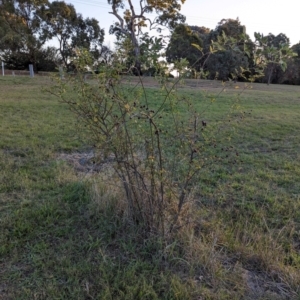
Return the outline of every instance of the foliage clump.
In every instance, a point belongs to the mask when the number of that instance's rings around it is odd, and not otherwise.
[[[213,96],[207,95],[200,100],[203,104],[195,103],[184,94],[177,90],[179,79],[171,80],[164,76],[157,76],[158,87],[155,99],[151,98],[142,78],[138,78],[131,82],[132,78],[121,76],[124,67],[121,59],[116,58],[110,66],[103,65],[99,70],[99,74],[94,74],[88,81],[85,72],[88,65],[92,62],[88,52],[78,50],[74,62],[77,72],[76,76],[70,76],[64,80],[58,79],[58,84],[53,90],[79,117],[79,124],[83,125],[98,152],[99,161],[110,161],[119,183],[123,188],[127,204],[127,213],[132,222],[143,225],[147,232],[167,235],[181,227],[188,219],[192,196],[199,185],[199,175],[205,171],[206,167],[218,163],[223,159],[229,160],[228,154],[217,153],[216,148],[221,148],[220,142],[228,145],[228,138],[231,133],[229,127],[224,125],[225,120],[208,122],[204,118],[205,110],[216,100]],[[232,101],[228,112],[234,110],[236,102]],[[181,66],[184,73],[185,60]]]

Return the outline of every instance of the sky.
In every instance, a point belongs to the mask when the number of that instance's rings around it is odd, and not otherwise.
[[[272,33],[275,35],[282,33],[286,34],[290,39],[291,45],[300,42],[300,32],[299,28],[300,10],[300,0],[253,0],[249,1],[245,0],[187,0],[182,6],[181,13],[186,16],[186,24],[191,25],[204,26],[213,29],[217,26],[217,23],[223,19],[234,19],[239,18],[241,24],[246,26],[247,33],[254,41],[254,32],[259,32],[265,35]],[[109,35],[108,31],[110,26],[116,19],[113,15],[109,14],[110,8],[106,0],[65,0],[66,3],[70,3],[74,5],[77,12],[82,14],[85,17],[96,18],[99,22],[100,27],[105,29],[106,33],[105,38],[105,44],[110,45],[113,49],[114,36]]]

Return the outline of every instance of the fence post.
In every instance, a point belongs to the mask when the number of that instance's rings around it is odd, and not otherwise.
[[[34,73],[33,66],[32,64],[29,64],[30,77],[34,77]]]
[[[6,75],[5,74],[4,66],[4,62],[2,60],[2,76]]]
[[[60,79],[64,79],[64,73],[63,68],[61,65],[59,68]]]

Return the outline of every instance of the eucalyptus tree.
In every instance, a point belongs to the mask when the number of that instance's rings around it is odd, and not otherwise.
[[[145,30],[150,30],[155,29],[161,32],[162,27],[175,28],[177,24],[184,22],[185,18],[181,13],[180,15],[181,4],[184,4],[185,0],[139,0],[137,3],[132,0],[108,0],[108,4],[110,4],[112,9],[110,13],[116,17],[117,21],[110,27],[110,33],[115,33],[119,37],[124,36],[130,40],[133,48],[134,62],[134,70],[137,75],[141,73],[141,50],[139,38],[144,34]],[[153,13],[155,13],[155,17],[153,17]]]
[[[100,28],[99,23],[96,19],[92,18],[84,19],[81,14],[77,13],[74,6],[70,4],[67,4],[63,1],[54,1],[49,4],[45,19],[48,25],[49,34],[52,39],[56,39],[58,42],[58,52],[65,67],[69,68],[72,63],[71,58],[73,56],[73,52],[76,47],[87,48],[92,54],[96,60],[104,39],[104,30]]]
[[[0,0],[0,28],[2,29],[0,32],[0,44],[3,56],[8,57],[13,57],[18,60],[19,59],[27,62],[33,64],[36,70],[37,57],[37,53],[40,52],[44,45],[50,38],[47,25],[44,19],[44,15],[46,8],[48,5],[48,0]]]
[[[200,51],[193,45],[198,45],[200,48],[204,45],[198,33],[194,31],[187,25],[183,24],[179,24],[172,33],[166,52],[167,62],[172,63],[184,58],[188,61],[190,66],[192,66],[197,69],[201,68],[200,67],[199,61],[200,55]]]

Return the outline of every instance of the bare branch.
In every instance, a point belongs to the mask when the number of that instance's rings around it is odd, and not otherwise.
[[[141,13],[139,14],[143,15],[144,13],[142,3],[143,0],[140,0],[140,5]]]
[[[130,0],[128,0],[129,5],[132,13],[132,17],[135,18],[136,16],[134,8],[132,4],[132,1]]]
[[[109,12],[109,13],[114,15],[120,22],[120,27],[121,31],[125,34],[127,34],[127,32],[124,26],[124,20],[118,13],[116,8],[116,4],[114,3],[112,6],[112,8],[113,12]]]

